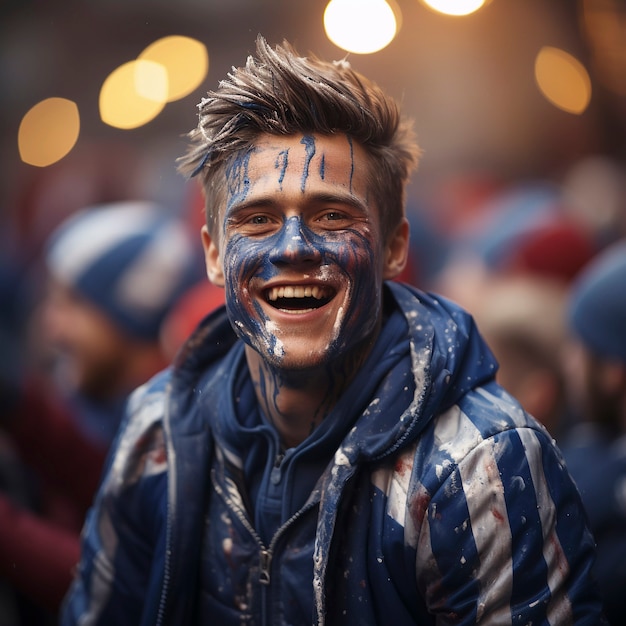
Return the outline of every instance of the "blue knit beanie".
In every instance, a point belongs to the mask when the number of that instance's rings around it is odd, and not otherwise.
[[[573,285],[569,309],[569,322],[572,330],[592,352],[601,357],[616,359],[626,364],[626,240],[612,245],[599,254],[582,272]]]
[[[182,222],[174,218],[158,205],[148,202],[121,202],[87,208],[74,214],[53,233],[48,244],[46,261],[50,275],[63,284],[73,289],[103,312],[120,330],[133,337],[148,340],[158,339],[162,322],[183,292],[203,278],[204,267],[199,251]]]

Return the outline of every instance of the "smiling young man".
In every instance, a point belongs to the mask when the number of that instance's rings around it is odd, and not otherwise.
[[[371,174],[365,150],[345,135],[299,134],[279,137],[263,133],[226,171],[228,191],[221,219],[224,225],[212,237],[205,226],[203,233],[209,279],[226,288],[229,317],[245,343],[246,362],[255,385],[264,390],[258,396],[263,414],[276,427],[286,447],[296,447],[320,425],[367,356],[379,332],[382,319],[382,280],[396,276],[407,261],[408,227],[403,218],[388,237],[383,230],[381,211],[368,193]]]
[[[199,123],[181,169],[202,179],[208,222],[202,233],[209,279],[225,289],[225,307],[206,317],[172,366],[135,393],[94,506],[85,525],[82,561],[63,613],[63,624],[272,624],[601,624],[599,604],[590,575],[594,547],[576,490],[548,433],[493,381],[497,366],[468,315],[451,303],[395,282],[406,262],[410,236],[404,213],[405,187],[418,155],[412,134],[393,100],[347,65],[300,57],[287,44],[271,48],[259,37],[256,56],[230,74],[199,106]]]

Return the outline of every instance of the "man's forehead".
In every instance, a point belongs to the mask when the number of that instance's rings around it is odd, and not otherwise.
[[[214,213],[216,230],[213,235],[223,231],[227,217],[228,207],[236,203],[254,187],[258,190],[267,184],[274,189],[279,189],[295,179],[305,190],[310,188],[311,176],[314,176],[315,184],[338,185],[355,193],[368,203],[372,197],[371,160],[362,146],[343,133],[332,135],[299,133],[287,135],[262,134],[252,143],[231,156],[226,165],[218,199],[219,210]],[[303,179],[305,171],[309,178]]]
[[[268,176],[280,182],[287,176],[296,175],[304,178],[303,183],[310,178],[316,178],[330,183],[350,184],[358,170],[365,171],[368,160],[365,151],[345,134],[331,135],[310,134],[276,135],[263,134],[250,146],[234,155],[226,169],[227,194],[240,193],[242,184],[249,184],[253,179]]]

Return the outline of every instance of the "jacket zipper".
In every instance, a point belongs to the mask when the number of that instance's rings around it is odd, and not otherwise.
[[[267,603],[271,578],[271,572],[272,562],[277,543],[290,526],[305,513],[316,505],[317,501],[309,501],[298,511],[287,520],[276,532],[272,538],[270,545],[266,547],[251,523],[245,511],[235,502],[228,495],[217,481],[215,469],[211,469],[211,481],[216,492],[222,499],[227,506],[231,510],[254,539],[259,549],[259,581],[261,585],[262,603],[263,610],[262,623],[267,624],[271,623],[267,614]]]
[[[173,522],[173,506],[168,497],[166,523],[166,528],[164,566],[162,589],[158,607],[155,626],[162,626],[164,623],[165,614],[169,591],[171,574],[171,541]],[[169,436],[166,437],[168,448],[167,450],[168,458],[172,459],[176,457],[173,448],[171,434],[168,433],[169,427],[169,409],[171,390],[171,385],[168,385],[164,395],[165,399],[164,404],[165,408],[163,422],[163,429]],[[168,482],[174,480],[175,468],[175,463],[172,463],[168,472]]]

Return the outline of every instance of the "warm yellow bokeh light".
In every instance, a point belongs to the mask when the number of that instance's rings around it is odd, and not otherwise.
[[[439,13],[455,16],[465,16],[475,12],[486,4],[486,0],[421,0],[425,5]]]
[[[564,111],[576,114],[581,114],[586,110],[591,98],[591,83],[589,75],[585,68],[578,60],[568,53],[560,49],[551,47],[545,47],[540,50],[535,61],[535,79],[542,94],[553,104]]]
[[[331,0],[326,7],[324,14],[324,25],[327,36],[334,44],[347,51],[362,54],[369,54],[380,50],[389,44],[395,36],[397,29],[396,17],[392,8],[385,0]]]
[[[167,71],[160,64],[143,60],[138,60],[126,63],[120,66],[105,79],[100,92],[99,102],[100,116],[103,122],[116,128],[127,129],[135,128],[144,125],[156,117],[164,108],[168,91]]]
[[[73,101],[62,98],[54,97],[42,101],[35,105],[25,114],[20,124],[18,132],[18,148],[21,160],[28,164],[40,167],[46,167],[58,161],[68,154],[76,143],[80,130],[80,119],[77,105]]]
[[[167,69],[159,63],[152,61],[142,60],[138,60],[133,63],[134,71],[134,88],[137,95],[152,101],[159,103],[163,103],[167,102],[169,89],[169,81]]]
[[[209,60],[206,46],[199,41],[189,37],[174,35],[157,40],[149,46],[139,55],[139,59],[160,63],[166,69],[168,76],[168,93],[166,98],[168,102],[180,99],[189,94],[203,82],[208,72]]]

